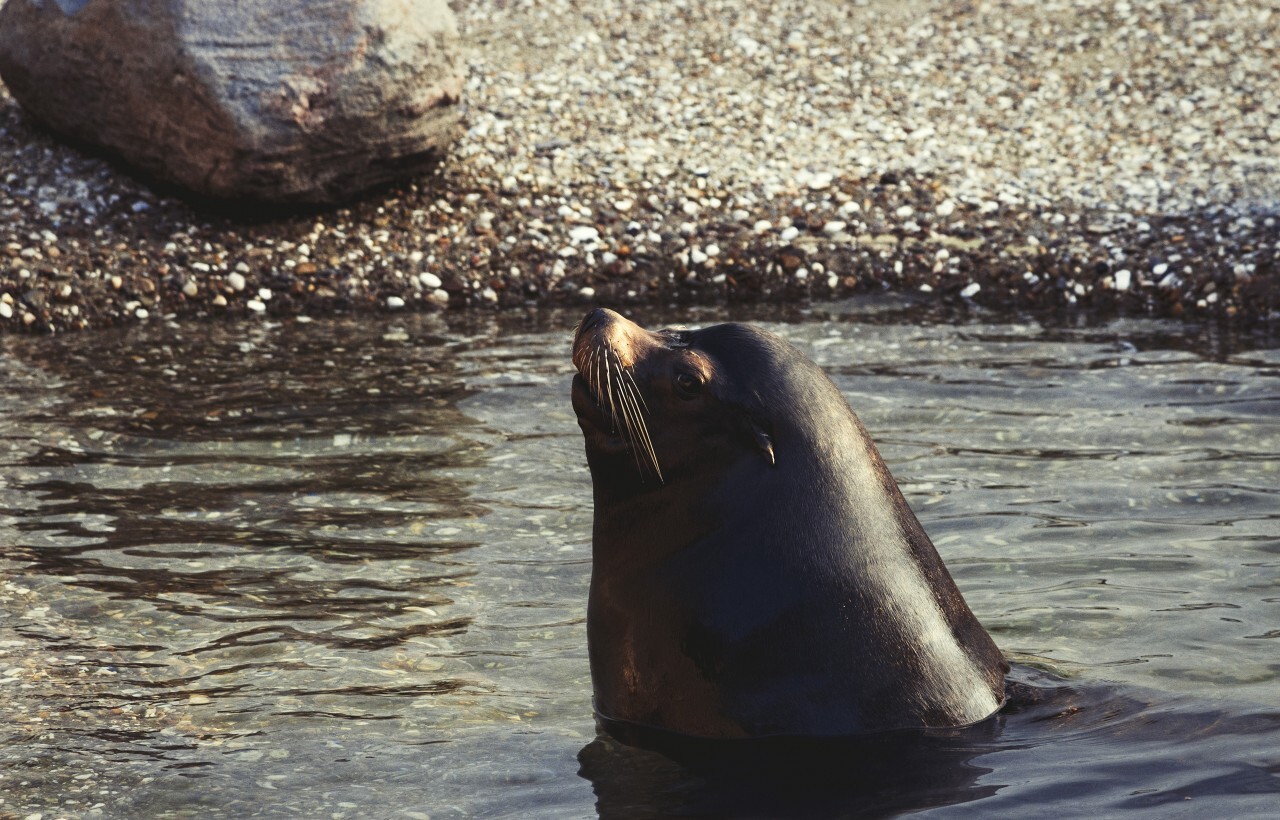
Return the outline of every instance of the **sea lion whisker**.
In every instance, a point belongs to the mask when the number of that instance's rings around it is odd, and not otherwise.
[[[644,417],[645,413],[640,410],[637,393],[623,382],[622,399],[624,403],[629,403],[633,414],[632,418],[634,425],[631,431],[632,437],[642,445],[647,456],[660,483],[665,483],[662,474],[658,458]]]
[[[624,374],[630,382],[637,398],[641,406],[648,413],[649,409],[637,384],[631,369],[627,369],[623,371]]]

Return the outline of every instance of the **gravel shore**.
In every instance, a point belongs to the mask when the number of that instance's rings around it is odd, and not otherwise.
[[[46,332],[195,315],[278,315],[574,303],[609,304],[828,299],[864,292],[909,291],[1000,308],[1231,317],[1244,325],[1280,320],[1280,0],[1243,3],[1172,0],[1005,2],[678,0],[668,3],[479,0],[457,7],[471,51],[465,133],[438,172],[328,211],[283,211],[182,199],[39,131],[0,88],[0,330]]]

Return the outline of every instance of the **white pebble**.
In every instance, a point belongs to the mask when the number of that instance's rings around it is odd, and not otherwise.
[[[135,316],[139,319],[145,319],[149,317],[149,312],[144,308],[139,307],[135,311]]]
[[[236,291],[242,291],[246,286],[246,279],[237,271],[229,274],[227,278],[227,283]]]
[[[840,212],[846,215],[861,212],[861,207],[857,202],[850,200],[843,205],[840,209]]]
[[[828,172],[821,172],[815,174],[808,179],[808,187],[812,190],[823,190],[829,187],[834,180],[834,175]]]
[[[618,200],[613,203],[615,209],[620,212],[625,212],[630,211],[633,205],[632,200],[626,199]]]
[[[599,240],[599,232],[595,227],[589,226],[577,226],[569,230],[569,239],[575,243],[591,242]]]
[[[1124,269],[1114,273],[1114,286],[1117,291],[1125,291],[1129,289],[1131,282],[1131,271]]]
[[[13,310],[10,304],[6,302],[0,302],[0,318],[9,319],[13,316]]]
[[[911,216],[914,212],[913,206],[908,205],[902,205],[895,212],[898,217],[903,218]]]
[[[194,298],[198,293],[198,284],[193,280],[188,280],[183,284],[182,292],[189,298]]]
[[[789,226],[781,232],[780,239],[785,242],[789,242],[797,238],[800,233],[799,229],[794,226]]]
[[[823,227],[823,232],[830,236],[834,236],[844,231],[848,223],[838,220],[834,220],[826,223]]]
[[[260,288],[258,291],[258,298],[264,301],[268,301],[272,298],[273,294],[271,290],[267,288]]]
[[[753,231],[757,233],[764,233],[770,231],[773,227],[772,223],[768,220],[759,220],[753,224]]]
[[[794,278],[798,281],[803,281],[807,280],[809,273],[807,269],[803,267],[799,267],[793,274]]]
[[[685,200],[682,204],[681,208],[684,213],[691,216],[696,215],[700,210],[700,206],[695,202],[691,200]]]
[[[1161,276],[1168,271],[1169,267],[1168,263],[1160,263],[1152,267],[1152,274],[1156,276]]]
[[[946,217],[952,215],[956,209],[956,203],[950,199],[946,199],[938,205],[935,212],[940,217]]]
[[[495,290],[490,287],[486,287],[482,292],[481,295],[484,300],[491,303],[497,302],[498,296]]]
[[[444,289],[438,288],[428,296],[429,300],[439,305],[445,305],[449,300],[449,294]]]
[[[978,283],[971,283],[960,291],[960,296],[967,299],[972,297],[980,291],[981,287]]]
[[[397,309],[405,306],[405,302],[403,298],[399,296],[393,295],[387,298],[386,302],[388,307],[392,309]]]
[[[252,299],[247,302],[247,307],[252,311],[262,313],[266,311],[266,304],[257,299]]]
[[[425,287],[435,289],[441,287],[442,281],[438,276],[433,273],[428,272],[419,273],[419,280]]]
[[[691,263],[695,265],[700,265],[706,262],[709,258],[707,254],[696,248],[690,250],[689,258]]]
[[[585,286],[579,289],[579,295],[584,298],[591,298],[595,296],[595,289],[589,286]]]

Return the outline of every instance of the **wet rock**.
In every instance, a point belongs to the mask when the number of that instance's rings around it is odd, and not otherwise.
[[[321,3],[299,0],[263,0],[253,3],[181,3],[176,0],[57,0],[11,0],[0,7],[0,76],[24,109],[51,129],[112,151],[147,172],[206,195],[276,201],[330,202],[433,164],[456,133],[464,74],[455,19],[445,0],[373,0]]]

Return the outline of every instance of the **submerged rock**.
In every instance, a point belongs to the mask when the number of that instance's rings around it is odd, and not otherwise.
[[[209,196],[277,201],[332,202],[433,164],[457,132],[464,69],[455,19],[445,0],[356,0],[316,3],[305,0],[261,0],[251,3],[190,3],[174,0],[11,0],[0,7],[0,77],[29,114],[58,132],[109,150],[149,173]]]

